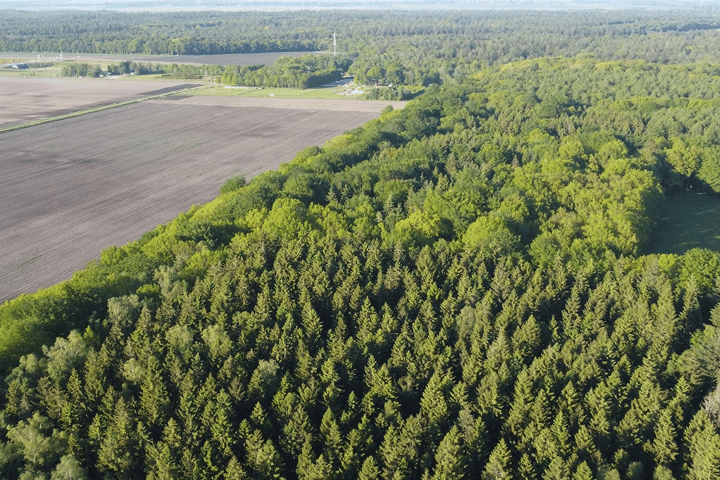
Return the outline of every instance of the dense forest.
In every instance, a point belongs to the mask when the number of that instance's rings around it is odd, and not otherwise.
[[[280,57],[271,65],[253,65],[245,66],[229,65],[225,67],[218,65],[168,64],[124,61],[117,64],[110,63],[103,72],[101,65],[81,62],[62,63],[61,75],[68,77],[97,77],[106,73],[110,75],[135,74],[139,75],[154,74],[162,74],[173,77],[205,78],[229,85],[238,85],[263,87],[294,88],[303,89],[317,87],[342,79],[352,61],[348,56],[341,57],[310,54],[295,58],[289,57]]]
[[[720,21],[714,11],[698,9],[644,11],[640,9],[578,12],[526,11],[335,11],[251,12],[138,12],[134,13],[73,11],[35,12],[4,10],[0,20],[0,51],[135,54],[206,54],[305,51],[332,51],[333,33],[337,34],[337,52],[353,59],[347,70],[360,83],[424,86],[459,81],[481,67],[546,56],[576,56],[587,52],[602,60],[638,59],[663,64],[714,62],[720,47]],[[253,69],[231,67],[226,75],[255,86],[259,78]],[[317,65],[307,74],[331,77],[335,68]],[[260,76],[267,86],[271,86],[274,73]]]
[[[104,72],[99,64],[78,63],[74,62],[62,64],[61,75],[65,77],[98,77],[105,74],[112,75],[134,74],[141,75],[160,73],[167,73],[171,74],[179,70],[170,66],[140,62],[123,61],[116,64],[109,64]],[[192,69],[193,72],[203,72],[208,69],[198,66]],[[183,68],[181,72],[185,73],[188,69]]]
[[[288,88],[306,88],[319,87],[325,84],[342,79],[353,59],[348,56],[312,55],[305,55],[299,58],[281,57],[272,66],[256,65],[238,67],[230,65],[226,67],[220,79],[222,83],[231,85],[258,86]]]
[[[318,147],[307,147],[292,161],[247,183],[241,176],[227,181],[214,201],[195,208],[122,248],[111,247],[66,283],[10,301],[0,308],[0,358],[5,368],[0,417],[0,477],[29,479],[114,478],[461,479],[717,478],[720,473],[720,253],[697,248],[682,255],[643,255],[666,194],[720,193],[720,75],[708,64],[664,65],[638,61],[608,61],[587,56],[529,60],[469,72],[461,83],[431,86],[402,110],[386,109],[380,118]]]

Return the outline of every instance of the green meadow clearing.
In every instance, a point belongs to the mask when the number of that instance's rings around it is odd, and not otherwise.
[[[689,193],[682,195],[672,195],[666,197],[647,253],[669,253],[682,254],[693,248],[706,248],[720,252],[720,198],[710,195]]]

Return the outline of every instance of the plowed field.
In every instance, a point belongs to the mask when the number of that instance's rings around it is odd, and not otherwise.
[[[121,245],[138,238],[145,232],[170,220],[193,205],[211,200],[227,178],[239,173],[250,177],[292,159],[297,151],[309,145],[318,145],[377,116],[388,102],[328,101],[305,100],[300,103],[274,100],[222,98],[166,97],[15,131],[0,135],[0,288],[0,301],[50,285],[68,278],[110,245]],[[146,84],[143,91],[154,90]]]
[[[85,110],[100,106],[146,97],[194,85],[181,81],[128,81],[118,78],[85,79],[81,78],[21,78],[0,76],[0,127],[56,116],[79,110]]]

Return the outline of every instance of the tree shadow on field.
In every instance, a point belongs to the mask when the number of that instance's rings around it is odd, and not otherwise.
[[[686,193],[677,195],[670,195],[666,197],[646,252],[659,254],[666,253],[682,254],[693,248],[703,248],[720,251],[720,198],[712,194],[698,193]]]

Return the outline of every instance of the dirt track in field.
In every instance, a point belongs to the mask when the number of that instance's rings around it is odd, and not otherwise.
[[[407,102],[399,101],[371,101],[347,99],[320,99],[308,98],[298,99],[271,97],[265,98],[243,97],[201,96],[193,96],[186,99],[182,103],[203,106],[220,106],[253,107],[289,109],[316,110],[324,110],[374,113],[376,117],[382,109],[389,105],[396,109],[402,109]],[[172,100],[174,96],[166,97],[166,99]]]
[[[146,97],[184,86],[193,86],[184,81],[131,81],[120,78],[83,79],[79,78],[32,78],[0,77],[0,127],[56,116],[79,110],[84,110],[128,100]]]
[[[170,220],[193,205],[211,201],[227,178],[242,172],[248,178],[292,159],[297,151],[309,145],[318,145],[377,116],[388,102],[374,102],[303,100],[298,103],[286,100],[182,97],[172,101],[167,97],[1,134],[0,137],[0,301],[53,284],[68,278],[110,245],[121,245],[138,238],[147,231]],[[146,92],[153,89],[146,84],[141,90]]]

